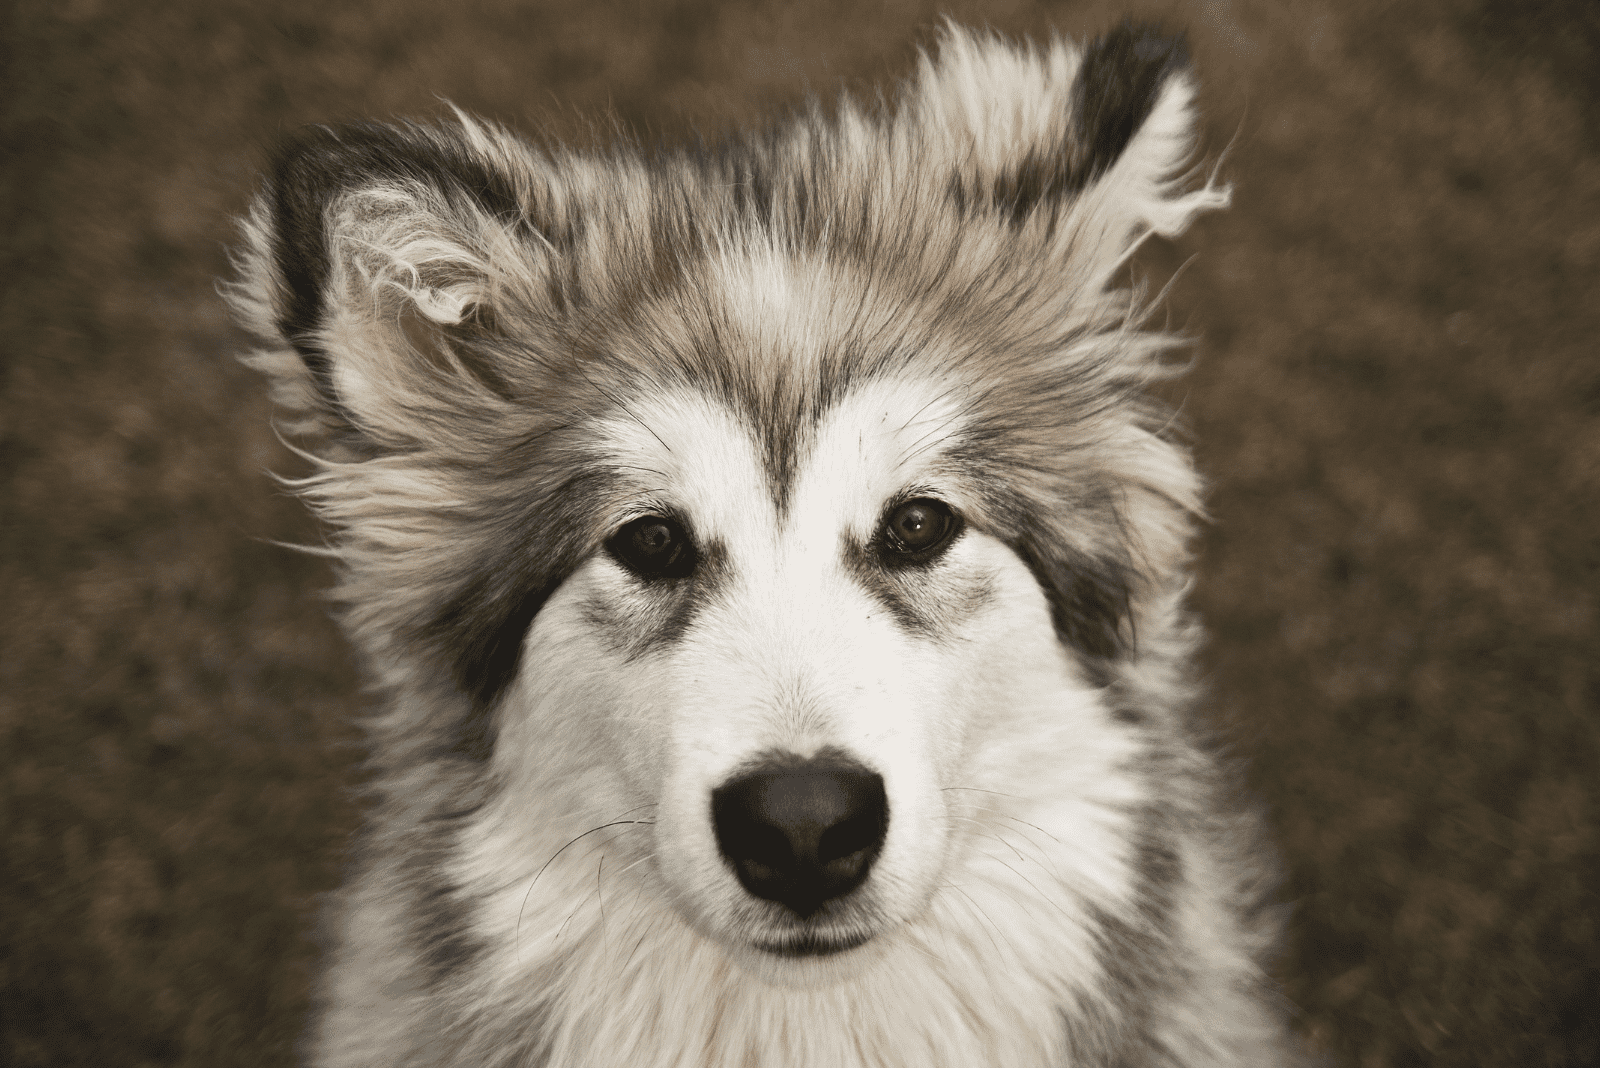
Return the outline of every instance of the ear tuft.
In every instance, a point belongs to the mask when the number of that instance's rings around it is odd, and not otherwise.
[[[985,215],[1043,236],[1058,251],[1076,250],[1096,280],[1107,278],[1146,233],[1177,236],[1197,213],[1227,205],[1227,190],[1210,185],[1186,192],[1182,173],[1193,151],[1193,81],[1185,37],[1128,21],[1081,50],[1058,38],[1041,48],[946,24],[935,59],[925,56],[908,96],[907,123],[915,132],[919,168],[944,171],[948,199],[964,219]]]
[[[457,125],[436,127],[367,124],[307,129],[280,148],[265,188],[244,226],[246,244],[237,257],[240,278],[227,292],[242,321],[273,347],[251,360],[274,380],[274,395],[292,419],[290,429],[385,447],[405,446],[430,424],[421,413],[506,398],[508,388],[495,363],[493,336],[501,304],[519,310],[537,302],[550,277],[552,246],[534,227],[532,213],[544,190],[542,159],[518,139],[459,114]]]
[[[360,124],[337,129],[311,126],[280,148],[269,185],[276,228],[274,253],[291,293],[279,326],[290,340],[308,337],[317,325],[331,263],[326,214],[339,198],[364,189],[382,193],[398,204],[422,190],[441,216],[456,216],[467,211],[511,222],[521,219],[527,211],[524,191],[518,189],[507,174],[468,152],[469,137],[480,130],[465,126],[461,140],[421,127]]]
[[[1076,105],[1074,128],[1079,157],[1077,168],[1083,185],[1100,177],[1119,159],[1152,112],[1168,80],[1190,70],[1191,61],[1184,35],[1163,36],[1157,28],[1128,21],[1090,44],[1082,56],[1072,95]]]

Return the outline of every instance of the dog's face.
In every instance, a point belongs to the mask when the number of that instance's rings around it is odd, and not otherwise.
[[[951,792],[983,787],[986,737],[1013,738],[1016,732],[986,730],[989,719],[1071,721],[1074,706],[1094,703],[1079,669],[1054,636],[1047,599],[1028,567],[986,522],[984,490],[949,448],[962,439],[960,402],[938,383],[887,379],[866,383],[820,414],[794,445],[794,466],[780,485],[763,455],[762,433],[737,412],[694,390],[637,398],[604,420],[605,445],[623,474],[605,515],[606,545],[582,563],[545,604],[528,635],[521,683],[501,713],[498,756],[530,795],[551,789],[541,738],[574,738],[588,767],[584,802],[597,825],[628,811],[651,820],[652,879],[698,928],[731,945],[795,956],[848,949],[920,913],[946,864],[954,818],[974,800]]]
[[[1133,301],[1110,281],[1145,232],[1174,233],[1227,196],[1209,186],[1181,195],[1168,179],[1187,151],[1189,85],[1175,45],[1126,29],[1081,56],[1060,42],[1041,53],[952,32],[893,117],[842,112],[718,153],[660,159],[550,156],[469,122],[452,131],[376,127],[312,134],[286,153],[252,221],[236,306],[261,331],[295,346],[255,357],[276,379],[278,398],[325,450],[302,490],[337,530],[348,625],[397,699],[377,729],[378,765],[435,761],[442,782],[468,783],[477,813],[457,844],[471,860],[483,929],[518,930],[530,904],[553,947],[565,925],[538,902],[606,897],[606,879],[762,967],[803,969],[905,929],[976,882],[1004,886],[1022,925],[1036,879],[1072,887],[1085,902],[1130,876],[1126,825],[1144,798],[1119,768],[1136,746],[1112,690],[1136,640],[1159,640],[1172,624],[1196,480],[1142,395],[1171,339],[1138,331]],[[1020,817],[1026,810],[1072,830],[1070,843]],[[1031,852],[1016,845],[1017,824],[1053,840]]]

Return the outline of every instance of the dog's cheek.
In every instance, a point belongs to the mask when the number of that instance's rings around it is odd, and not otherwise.
[[[632,705],[637,669],[605,635],[598,633],[587,607],[597,595],[593,564],[581,568],[548,600],[525,637],[519,675],[500,706],[495,760],[501,781],[541,799],[573,782],[586,781],[585,795],[572,801],[598,819],[607,816],[610,808],[638,794],[626,772],[632,771],[616,740],[628,728],[624,721]],[[605,780],[597,792],[595,781]]]
[[[989,595],[982,610],[965,621],[949,643],[941,664],[954,712],[944,727],[942,780],[947,789],[958,790],[982,787],[978,779],[989,777],[985,753],[992,739],[1024,736],[1082,703],[1081,695],[1095,688],[1053,630],[1050,602],[1025,562],[1001,542],[979,535],[976,556],[985,573]]]

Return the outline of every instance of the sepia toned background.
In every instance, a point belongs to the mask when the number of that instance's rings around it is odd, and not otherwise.
[[[1095,33],[1130,11],[1191,33],[1212,157],[1224,150],[1236,206],[1141,260],[1155,285],[1186,263],[1168,303],[1172,323],[1199,336],[1195,371],[1173,390],[1213,488],[1196,599],[1211,625],[1212,714],[1232,739],[1281,842],[1292,933],[1278,970],[1305,1032],[1341,1066],[1585,1066],[1600,1063],[1600,647],[1600,298],[1600,6],[1586,0],[1213,0],[1107,3],[850,2],[286,0],[13,0],[0,42],[3,278],[0,385],[0,1063],[21,1066],[289,1066],[317,950],[308,933],[315,896],[335,885],[354,807],[356,675],[319,599],[326,565],[272,544],[316,541],[315,528],[265,474],[298,469],[272,431],[259,383],[232,359],[242,344],[212,288],[268,145],[304,123],[442,112],[442,98],[534,133],[591,142],[619,120],[651,139],[709,135],[818,94],[886,89],[931,39],[939,11],[1014,34]]]

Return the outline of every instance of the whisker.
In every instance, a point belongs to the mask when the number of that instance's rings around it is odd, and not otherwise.
[[[1038,898],[1056,909],[1065,918],[1070,922],[1076,919],[1062,908],[1051,896],[1044,894],[1034,882],[1001,858],[985,854],[991,859],[1005,867],[1030,887]],[[1019,906],[1023,903],[1018,901]]]
[[[994,935],[1002,933],[999,928],[976,901],[961,887],[953,883],[946,883],[942,885],[953,890],[961,895],[976,912],[980,919],[990,927],[993,933],[987,933],[992,945],[997,955],[1002,952]]]
[[[514,943],[518,948],[518,960],[520,964],[520,929],[527,902],[531,896],[532,890],[546,869],[567,849],[590,834],[613,827],[629,825],[655,825],[653,820],[616,820],[590,829],[573,838],[559,849],[541,867],[530,882],[519,907],[518,917],[514,932]]]
[[[600,915],[600,927],[603,947],[609,956],[609,945],[603,897],[603,866],[606,855],[602,854],[597,865],[596,882],[596,889],[595,893]]]
[[[623,970],[625,973],[628,965],[636,954],[649,933],[647,930],[640,937],[624,963]]]
[[[585,900],[581,900],[568,915],[566,919],[558,930],[555,936],[555,941],[559,941],[568,925],[583,906]]]
[[[991,794],[999,796],[1021,799],[1021,795],[1012,794],[999,791],[986,789],[965,787],[946,787],[941,789],[946,792],[951,791],[958,791],[975,792]]]
[[[1054,835],[1037,825],[1013,816],[1006,815],[1005,818],[1024,825],[1038,831],[1058,844],[1061,844],[1061,840]]]
[[[967,816],[957,815],[953,818],[972,824],[982,830],[982,836],[998,842],[1015,852],[1020,862],[1028,860],[1015,845],[1001,836],[999,832],[990,828],[981,821]]]

